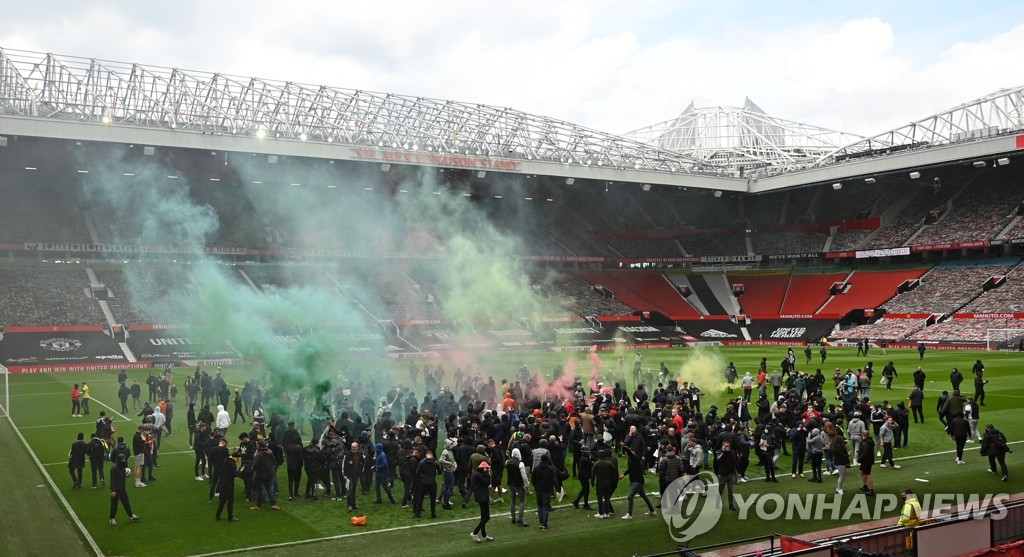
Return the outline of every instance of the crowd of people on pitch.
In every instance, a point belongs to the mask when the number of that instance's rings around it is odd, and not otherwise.
[[[746,373],[741,383],[743,394],[703,411],[698,386],[672,378],[649,390],[634,364],[634,375],[642,381],[629,393],[624,377],[609,387],[596,380],[587,386],[577,377],[558,390],[523,365],[513,380],[484,380],[481,372],[453,374],[460,399],[446,385],[444,368],[410,366],[410,382],[387,389],[375,404],[372,387],[338,382],[315,399],[308,414],[302,394],[282,393],[270,404],[274,410],[264,413],[265,389],[254,379],[235,391],[236,409],[245,424],[241,432],[222,403],[215,412],[190,395],[188,415],[189,443],[195,452],[194,475],[208,501],[220,500],[214,517],[234,521],[235,483],[241,479],[242,494],[252,510],[279,509],[279,472],[284,468],[288,501],[338,500],[353,514],[367,501],[411,507],[412,518],[437,518],[440,512],[475,504],[481,515],[471,539],[482,542],[494,539],[486,532],[492,506],[506,504],[510,524],[526,528],[527,498],[532,494],[540,529],[548,530],[553,503],[574,490],[573,507],[594,511],[597,519],[616,515],[612,495],[623,480],[629,485],[622,519],[634,519],[634,499],[639,498],[653,517],[657,508],[648,496],[647,481],[656,479],[658,494],[681,478],[684,497],[707,495],[699,482],[692,482],[704,469],[717,475],[722,502],[735,509],[734,488],[748,481],[750,464],[762,468],[766,483],[778,482],[779,457],[791,456],[790,476],[824,484],[824,475],[837,475],[836,492],[843,494],[848,468],[858,466],[864,491],[874,495],[873,465],[899,470],[893,452],[909,445],[910,421],[924,423],[924,370],[913,372],[914,387],[906,401],[893,394],[876,403],[872,388],[888,394],[899,376],[891,361],[878,373],[871,362],[858,371],[836,369],[830,380],[819,369],[813,374],[797,372],[790,351],[785,372],[768,372],[765,358],[757,374]],[[975,396],[963,397],[959,388],[964,376],[956,369],[951,376],[952,392],[939,397],[935,411],[956,445],[956,462],[962,463],[964,446],[977,440],[993,471],[1006,479],[1007,438],[991,425],[979,431],[980,407],[984,406],[984,365],[978,360],[970,371],[975,377]],[[114,446],[108,419],[101,415],[95,436],[118,466],[134,456],[136,488],[155,481],[161,435],[171,435],[165,400],[140,411],[142,422],[128,446],[121,437]],[[74,471],[92,444],[80,439],[72,449],[70,466],[76,488],[82,483]],[[202,385],[204,371],[197,369],[189,381]],[[411,391],[422,384],[428,389],[422,401]],[[112,494],[111,523],[122,491]],[[731,363],[725,377],[733,384],[738,375]]]

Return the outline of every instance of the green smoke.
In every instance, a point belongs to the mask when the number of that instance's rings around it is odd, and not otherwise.
[[[522,229],[533,225],[529,211],[511,198],[489,208],[468,198],[458,184],[439,183],[435,171],[426,171],[391,187],[383,187],[379,171],[357,171],[345,176],[316,171],[306,172],[302,186],[265,186],[248,184],[266,181],[264,168],[232,161],[224,186],[197,178],[191,183],[184,174],[157,160],[124,160],[114,157],[105,162],[89,161],[92,169],[82,182],[101,236],[123,244],[194,246],[200,250],[183,257],[189,265],[125,264],[124,271],[130,292],[158,292],[179,315],[177,321],[191,323],[197,336],[227,341],[241,356],[260,360],[253,372],[268,389],[267,408],[284,410],[281,393],[305,391],[307,401],[325,402],[331,383],[347,355],[339,334],[346,331],[385,330],[371,320],[392,317],[378,285],[390,280],[406,291],[415,291],[413,301],[463,323],[494,318],[534,319],[564,314],[564,303],[543,293],[530,281],[531,268],[515,256],[527,251],[518,235],[497,227],[495,216]],[[201,251],[219,231],[227,234],[240,225],[261,232],[278,247],[329,247],[362,252],[362,256],[342,259],[310,260],[281,269],[293,286],[255,291],[232,264],[207,256]],[[214,210],[201,199],[220,199],[217,206],[232,219],[232,227],[222,227]],[[382,252],[437,256],[433,259],[411,261],[378,257]],[[375,375],[378,389],[401,382],[398,378]],[[353,380],[368,362],[356,362]]]

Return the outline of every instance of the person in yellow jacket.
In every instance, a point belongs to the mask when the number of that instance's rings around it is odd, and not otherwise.
[[[90,394],[90,389],[88,385],[83,382],[81,388],[82,409],[85,415],[90,414],[90,407],[89,407],[91,395]]]
[[[921,516],[922,510],[921,505],[916,496],[911,489],[907,488],[900,492],[904,499],[904,504],[900,518],[897,524],[899,526],[914,527],[921,523]]]

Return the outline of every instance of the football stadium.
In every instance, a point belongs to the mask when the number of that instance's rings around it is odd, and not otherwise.
[[[1024,484],[1016,451],[1024,437],[1024,108],[1024,86],[998,90],[934,114],[906,114],[904,126],[867,137],[775,116],[749,98],[734,106],[688,106],[674,117],[626,133],[612,133],[507,107],[259,78],[0,48],[0,417],[5,555],[464,555],[489,551],[560,555],[573,549],[605,555],[847,555],[917,557],[1024,554]]]

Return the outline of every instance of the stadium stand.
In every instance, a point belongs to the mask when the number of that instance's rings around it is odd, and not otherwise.
[[[106,320],[97,301],[88,294],[89,280],[84,267],[74,266],[5,265],[0,270],[0,326],[89,325],[105,324]]]
[[[843,251],[847,251],[859,249],[864,242],[873,231],[867,230],[842,230],[835,233],[829,250],[835,252]]]
[[[656,310],[668,316],[700,317],[700,313],[682,297],[677,288],[659,272],[629,271],[578,271],[577,275],[593,285],[601,285],[612,290],[619,300],[637,310]]]
[[[786,208],[786,223],[800,223],[809,218],[808,212],[810,209],[818,189],[812,187],[808,188],[801,188],[787,192],[789,198],[789,202]]]
[[[745,214],[748,220],[753,227],[762,227],[779,225],[783,209],[786,203],[786,195],[784,191],[783,193],[766,194],[758,195],[745,200]]]
[[[1024,312],[1024,265],[1019,264],[1006,274],[1006,281],[1003,285],[985,292],[962,309],[963,313],[1019,313]]]
[[[740,233],[704,233],[696,232],[686,234],[679,238],[684,248],[690,255],[697,256],[726,255],[747,255],[747,250],[744,235]]]
[[[545,286],[555,297],[571,299],[571,310],[574,315],[585,316],[605,316],[628,315],[632,314],[634,310],[629,306],[614,298],[606,297],[594,289],[593,285],[577,276],[568,274],[560,274],[545,282]]]
[[[745,290],[744,294],[739,297],[740,306],[744,313],[748,315],[763,314],[774,315],[779,313],[789,285],[791,274],[787,271],[766,271],[759,273],[729,273],[729,280],[732,285],[742,284]]]
[[[776,232],[756,233],[752,235],[753,246],[756,254],[784,254],[815,253],[823,251],[827,235],[818,233]]]
[[[830,298],[829,290],[834,283],[842,281],[848,276],[849,272],[832,272],[835,270],[830,268],[828,272],[816,273],[812,272],[808,273],[794,272],[779,313],[787,315],[807,315],[816,313],[821,306]]]
[[[950,313],[960,308],[982,293],[985,281],[991,277],[1004,275],[1017,261],[1007,264],[1001,264],[997,261],[979,261],[955,262],[942,263],[925,274],[920,279],[920,285],[912,290],[899,294],[883,306],[888,313],[904,314],[923,313]]]
[[[189,316],[181,313],[180,304],[176,298],[182,295],[189,295],[188,281],[184,267],[175,265],[146,263],[144,268],[139,267],[116,269],[96,269],[97,280],[107,288],[109,295],[107,302],[116,321],[123,324],[180,324],[189,322]]]
[[[942,212],[950,198],[960,189],[954,183],[941,188],[937,191],[931,187],[920,187],[917,194],[906,208],[897,215],[866,243],[864,249],[873,249],[902,246],[906,244],[922,225],[929,212],[934,210]]]
[[[49,180],[45,174],[16,180],[0,180],[0,194],[3,198],[5,207],[18,210],[5,210],[0,222],[0,242],[88,242],[90,237],[84,216],[80,211],[79,188],[70,186],[57,179]]]
[[[863,338],[893,340],[899,340],[925,327],[925,319],[907,319],[883,318],[873,323],[856,326],[842,331],[839,336],[859,339]]]
[[[1024,328],[1024,320],[1020,320],[1000,318],[978,318],[968,319],[952,318],[919,331],[910,336],[908,340],[917,341],[926,341],[949,342],[956,341],[985,342],[988,329],[997,328]]]
[[[820,313],[843,315],[854,309],[871,309],[876,308],[897,294],[898,286],[908,279],[920,277],[925,271],[924,269],[896,270],[883,270],[857,269],[847,281],[848,288],[845,293],[834,296],[823,306]]]
[[[626,257],[680,257],[683,255],[678,246],[673,239],[663,238],[653,238],[655,239],[631,240],[617,240],[610,243],[611,247]]]
[[[861,184],[845,187],[839,190],[834,190],[828,186],[823,186],[813,209],[816,221],[840,221],[869,216],[876,200],[886,192],[892,185],[883,181],[873,184]]]
[[[935,225],[926,226],[914,240],[915,244],[928,244],[961,241],[969,241],[995,238],[1013,217],[1013,211],[1020,202],[1021,190],[1020,185],[1003,179],[996,175],[991,175],[983,180],[978,180],[971,184],[952,200],[953,208]]]
[[[1002,236],[1007,239],[1015,239],[1024,238],[1024,218],[1017,217],[1012,224],[1005,232]]]
[[[713,281],[720,278],[714,274],[703,274],[699,273],[685,274],[672,273],[666,276],[674,277],[673,283],[678,287],[680,285],[688,285],[692,292],[687,301],[693,300],[692,304],[696,308],[703,308],[708,315],[725,315],[728,313],[721,303],[710,285],[709,281]]]

